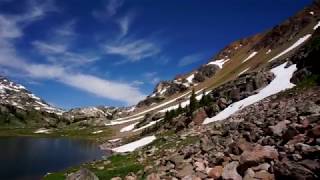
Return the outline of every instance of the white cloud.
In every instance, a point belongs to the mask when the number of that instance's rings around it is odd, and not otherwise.
[[[110,45],[106,45],[105,48],[107,54],[118,55],[122,56],[133,62],[141,60],[147,58],[152,57],[160,53],[161,51],[160,47],[151,41],[146,39],[138,39],[140,40],[128,41],[124,41],[114,44]]]
[[[77,21],[74,20],[70,21],[64,24],[60,27],[59,26],[55,32],[58,36],[75,36],[76,34],[74,30],[76,22]]]
[[[104,79],[91,75],[67,69],[67,67],[56,64],[44,64],[30,63],[27,59],[20,57],[14,45],[14,41],[23,36],[23,27],[44,16],[47,10],[42,9],[52,7],[48,5],[41,5],[35,4],[29,11],[23,15],[8,16],[0,15],[0,66],[7,70],[14,72],[17,72],[33,79],[48,79],[55,80],[76,88],[104,98],[125,102],[132,105],[146,96],[137,89],[137,88],[129,84],[112,81]],[[86,57],[68,51],[67,47],[60,44],[51,44],[46,42],[36,41],[33,44],[38,50],[49,57],[49,55],[61,55],[70,59],[74,58],[77,59],[82,58],[86,59]],[[37,2],[36,0],[31,2]]]
[[[201,60],[205,57],[204,56],[203,54],[191,54],[193,55],[189,55],[184,57],[179,61],[178,66],[183,67],[181,66],[186,66],[192,64]]]
[[[127,34],[129,30],[129,26],[133,17],[132,15],[127,15],[123,17],[119,19],[118,19],[117,23],[119,24],[119,27],[121,31],[121,35],[122,37],[126,35],[127,35]]]

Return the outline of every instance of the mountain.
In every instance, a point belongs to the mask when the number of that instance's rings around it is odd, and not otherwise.
[[[62,115],[63,111],[50,105],[43,100],[32,93],[23,86],[12,81],[4,77],[0,77],[0,116],[1,116],[0,120],[0,124],[7,125],[17,126],[36,125],[42,125],[49,124],[53,123],[57,121],[58,117]]]

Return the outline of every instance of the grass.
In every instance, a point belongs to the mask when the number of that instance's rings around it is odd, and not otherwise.
[[[106,140],[112,136],[113,132],[113,130],[109,127],[88,127],[84,128],[71,128],[55,129],[49,134],[33,133],[38,129],[36,128],[0,128],[0,137],[12,137],[17,136],[38,137],[53,137],[51,138],[58,137],[64,137],[81,139],[85,139],[92,140],[98,142],[102,142]],[[99,130],[103,130],[103,132],[96,134],[91,133]]]
[[[80,169],[81,168],[86,168],[90,170],[100,179],[108,180],[114,177],[119,177],[123,178],[129,174],[131,172],[136,174],[140,171],[143,170],[144,166],[138,162],[137,161],[137,155],[133,153],[132,154],[124,155],[115,155],[110,157],[106,160],[103,160],[92,163],[85,164],[78,167],[74,167],[66,170],[67,171],[49,174],[44,177],[44,180],[63,180],[66,178],[65,174],[68,174],[76,171]],[[98,169],[102,167],[104,168],[102,169]]]

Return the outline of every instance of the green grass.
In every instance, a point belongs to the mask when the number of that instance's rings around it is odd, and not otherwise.
[[[0,137],[9,137],[19,136],[40,137],[66,137],[71,138],[84,139],[93,140],[98,142],[102,142],[108,139],[112,136],[113,132],[111,128],[109,127],[89,127],[85,128],[81,128],[83,129],[77,128],[71,128],[55,129],[54,128],[50,134],[44,134],[38,133],[40,134],[33,133],[38,129],[36,128],[0,128]],[[98,134],[93,134],[91,133],[98,130],[103,130],[103,132]]]
[[[49,174],[43,178],[46,180],[65,180],[65,176],[66,172],[68,174],[74,172],[78,170],[82,167],[86,168],[90,170],[100,179],[106,180],[110,179],[114,177],[120,177],[124,178],[126,176],[131,172],[135,173],[135,175],[138,171],[143,170],[144,166],[141,164],[137,162],[137,158],[135,154],[133,153],[134,154],[122,155],[115,155],[110,157],[106,160],[103,160],[92,163],[82,165],[78,167],[74,167],[66,170],[64,172],[60,172]],[[104,167],[104,169],[103,170],[99,170],[98,166],[99,167]]]

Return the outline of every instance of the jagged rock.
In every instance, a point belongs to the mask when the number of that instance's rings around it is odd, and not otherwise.
[[[204,172],[206,168],[204,162],[200,161],[198,161],[194,163],[195,169],[197,171],[199,171]]]
[[[66,179],[67,180],[99,180],[99,178],[93,173],[87,169],[83,168],[76,172],[68,175]]]
[[[275,135],[281,136],[284,131],[286,130],[287,126],[288,123],[289,125],[290,121],[286,120],[283,121],[281,121],[274,126],[269,126],[269,127]]]
[[[242,180],[242,177],[238,174],[237,169],[237,168],[239,164],[238,162],[234,161],[224,166],[222,174],[222,178],[226,180]]]
[[[218,179],[222,176],[223,168],[222,166],[216,166],[212,168],[208,171],[208,176],[215,179]]]
[[[241,174],[243,174],[247,168],[258,165],[260,163],[265,161],[266,160],[277,160],[279,155],[277,151],[274,147],[269,146],[265,146],[257,145],[256,146],[251,149],[252,150],[247,150],[242,153],[240,157],[240,165],[238,169]]]
[[[264,170],[262,170],[260,171],[255,173],[254,177],[255,179],[266,180],[274,180],[275,178],[273,174],[271,174],[268,172]]]

